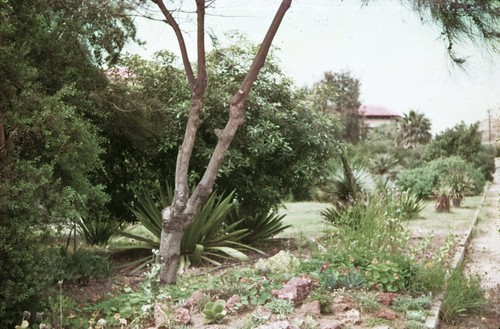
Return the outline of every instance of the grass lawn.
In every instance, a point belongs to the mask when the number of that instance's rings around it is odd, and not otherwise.
[[[459,208],[452,207],[450,213],[439,213],[434,210],[435,202],[433,201],[428,201],[426,206],[418,219],[412,220],[405,222],[405,226],[412,230],[412,235],[416,237],[422,237],[432,232],[441,232],[442,234],[453,233],[458,235],[466,232],[469,228],[482,199],[482,196],[476,196],[472,197],[466,197],[462,202],[462,206]]]
[[[434,208],[435,204],[434,201],[426,201],[426,206],[419,218],[405,222],[405,226],[411,229],[415,236],[425,236],[431,232],[452,233],[460,234],[468,229],[477,209],[480,205],[483,196],[476,196],[472,197],[467,197],[463,200],[461,208],[452,208],[450,213],[437,213]],[[278,236],[286,238],[303,236],[309,238],[316,238],[321,236],[324,229],[328,224],[321,219],[320,212],[329,206],[329,203],[309,202],[297,202],[293,203],[285,203],[279,212],[286,215],[283,222],[288,225],[293,225]]]
[[[293,203],[285,203],[283,207],[279,210],[281,214],[287,214],[283,221],[287,225],[293,225],[278,236],[280,237],[288,238],[293,237],[304,236],[308,238],[316,238],[322,235],[323,229],[326,227],[327,223],[321,219],[320,212],[329,206],[329,203],[309,202],[297,202]]]

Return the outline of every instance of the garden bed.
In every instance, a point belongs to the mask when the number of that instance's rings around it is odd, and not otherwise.
[[[427,312],[430,305],[422,304],[415,310],[395,307],[381,296],[381,292],[359,289],[349,290],[341,287],[325,294],[332,303],[333,313],[322,313],[317,304],[310,304],[309,300],[302,301],[289,310],[283,305],[265,315],[263,322],[255,313],[259,302],[242,304],[234,310],[229,310],[221,323],[208,325],[200,307],[190,309],[190,321],[183,327],[178,323],[177,328],[286,328],[334,328],[335,323],[346,325],[352,328],[423,328],[422,316]],[[111,278],[104,280],[97,280],[86,286],[69,286],[65,292],[76,301],[76,308],[67,314],[82,323],[90,321],[95,327],[100,317],[107,318],[108,326],[119,328],[120,319],[139,317],[140,304],[147,305],[148,301],[136,291],[144,290],[142,273],[131,274],[115,271]],[[250,293],[255,286],[271,285],[274,290],[278,289],[292,277],[285,273],[278,277],[250,271],[259,255],[255,253],[253,263],[244,265],[227,263],[219,267],[209,266],[189,268],[177,286],[158,290],[159,303],[163,306],[163,312],[156,311],[157,322],[161,312],[170,316],[168,320],[174,329],[175,310],[196,291],[203,291],[206,300],[221,298],[228,299],[233,295],[221,295],[220,290],[214,289],[216,282],[229,273],[238,276],[240,280],[252,279],[255,285],[246,287],[246,293]],[[412,245],[427,246],[421,257],[431,256],[437,253],[452,255],[457,242],[465,232],[470,221],[480,202],[480,198],[467,198],[461,209],[455,209],[449,214],[434,213],[431,202],[427,205],[420,219],[405,222],[405,226],[410,230]],[[289,250],[291,254],[300,259],[308,258],[313,251],[315,242],[322,236],[293,230],[295,238],[284,238],[290,235],[290,231],[284,232],[278,242],[265,247],[266,257],[273,256],[281,250]],[[323,205],[314,203],[311,211],[306,202],[299,207],[295,204],[289,205],[294,214],[291,219],[303,227],[312,227],[307,225],[308,221],[314,223],[315,231],[326,226],[319,218],[319,211]],[[312,273],[302,272],[303,277],[311,278],[313,291],[322,291],[317,272],[322,270],[318,268]],[[397,294],[391,295],[391,298],[411,298],[406,302],[411,304],[413,299],[426,298],[425,294]],[[153,319],[142,318],[141,328],[154,325]],[[127,257],[122,256],[117,261],[126,261]],[[271,323],[275,327],[264,327]],[[264,292],[257,288],[257,294]],[[304,209],[302,217],[299,209]],[[235,285],[245,286],[238,283],[231,282]],[[249,296],[243,296],[248,302]],[[115,320],[109,318],[112,313]],[[251,273],[247,278],[244,273]]]

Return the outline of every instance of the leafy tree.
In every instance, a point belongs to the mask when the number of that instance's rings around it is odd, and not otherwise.
[[[431,130],[431,123],[429,119],[425,117],[424,113],[419,113],[413,110],[411,110],[408,114],[404,114],[404,116],[400,119],[399,124],[400,139],[405,148],[414,148],[420,144],[426,144],[430,141],[432,137]]]
[[[352,77],[349,72],[334,73],[325,71],[323,79],[313,85],[312,89],[306,91],[314,106],[321,112],[339,116],[344,124],[344,128],[342,136],[345,140],[351,143],[356,143],[360,140],[361,134],[361,127],[362,123],[357,112],[360,105],[359,99],[360,91],[360,84],[359,80]]]
[[[0,88],[0,266],[0,327],[10,327],[18,312],[27,309],[42,298],[37,299],[57,277],[57,259],[48,248],[49,224],[62,224],[68,219],[95,214],[107,198],[102,187],[92,181],[93,174],[100,168],[101,138],[92,122],[95,113],[90,96],[99,84],[105,81],[97,64],[109,56],[110,60],[118,53],[126,38],[134,33],[132,23],[124,14],[125,8],[120,1],[87,2],[75,1],[0,1],[0,74],[2,81]],[[103,41],[107,48],[100,47]]]
[[[467,162],[472,164],[481,171],[486,179],[492,180],[492,174],[495,170],[494,157],[494,151],[490,146],[482,145],[481,138],[481,134],[479,130],[479,122],[469,125],[462,122],[454,127],[446,129],[445,131],[437,135],[424,151],[423,158],[428,161],[442,157],[449,157],[455,155],[461,157]]]
[[[290,80],[282,73],[275,56],[270,54],[246,104],[247,118],[236,136],[221,168],[215,185],[219,191],[236,191],[236,197],[240,205],[240,216],[254,215],[258,213],[267,214],[270,208],[276,206],[291,193],[297,198],[308,198],[309,187],[314,184],[324,165],[334,153],[339,129],[337,120],[330,116],[324,116],[310,109],[296,92]],[[104,155],[105,172],[101,181],[107,185],[107,192],[111,197],[112,212],[118,216],[130,216],[123,205],[133,199],[136,188],[152,186],[155,182],[174,181],[175,157],[182,135],[182,124],[187,118],[184,108],[187,100],[182,92],[185,88],[174,55],[162,51],[154,60],[148,61],[135,56],[124,58],[120,64],[128,68],[129,76],[116,77],[110,88],[111,96],[106,106],[112,114],[100,125],[109,140]],[[224,108],[227,101],[224,96],[236,88],[235,84],[251,63],[250,53],[256,47],[241,36],[237,36],[230,47],[217,47],[207,55],[207,72],[211,87],[206,93],[205,108],[201,117],[203,124],[197,133],[198,139],[193,151],[188,178],[189,185],[193,186],[205,170],[211,151],[217,143],[216,132],[225,124]]]

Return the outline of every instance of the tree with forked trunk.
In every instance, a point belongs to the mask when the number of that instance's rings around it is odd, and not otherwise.
[[[181,29],[169,10],[162,0],[155,0],[167,22],[173,29],[177,38],[186,75],[191,95],[190,107],[183,142],[179,149],[176,166],[174,198],[171,205],[162,211],[163,225],[160,244],[160,255],[163,265],[160,280],[164,283],[172,284],[176,282],[177,270],[180,254],[180,246],[183,233],[193,221],[195,216],[212,191],[217,173],[223,162],[225,154],[237,131],[244,121],[244,105],[260,70],[263,66],[274,38],[284,16],[291,4],[292,0],[283,0],[280,5],[249,70],[239,88],[231,98],[228,121],[224,129],[216,132],[218,141],[205,171],[200,181],[190,194],[188,183],[189,164],[195,141],[197,131],[201,123],[201,115],[204,104],[204,96],[207,85],[207,76],[205,50],[205,18],[206,0],[196,0],[197,28],[197,57],[196,74],[190,61]]]

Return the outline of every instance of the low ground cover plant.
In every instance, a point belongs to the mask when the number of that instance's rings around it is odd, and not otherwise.
[[[480,277],[476,276],[467,277],[464,273],[462,268],[459,267],[451,272],[450,277],[447,279],[445,292],[441,308],[441,317],[446,323],[455,324],[462,315],[481,315],[485,308],[489,304],[489,300],[486,299],[480,285],[481,281]]]

